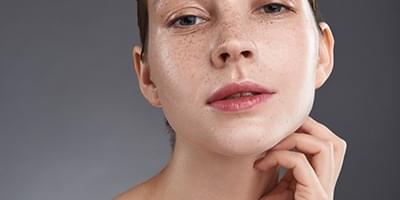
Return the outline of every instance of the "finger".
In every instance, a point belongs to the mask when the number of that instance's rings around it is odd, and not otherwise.
[[[296,152],[291,151],[287,151],[275,150],[277,151],[272,151],[266,155],[263,159],[256,163],[255,167],[260,170],[266,170],[277,165],[282,166],[289,170],[293,170],[293,175],[297,182],[303,186],[311,188],[320,188],[321,186],[319,180],[312,167],[308,161],[304,154]]]
[[[294,178],[292,170],[286,170],[285,175],[281,178],[276,186],[271,192],[272,193],[281,193],[285,191],[286,190],[295,191],[295,185],[292,183],[295,183],[295,178]]]
[[[334,163],[333,144],[326,141],[320,139],[314,136],[302,133],[294,133],[283,140],[278,144],[270,150],[290,150],[295,148],[299,151],[304,153],[310,155],[310,159],[311,165],[315,171],[321,183],[328,192],[332,186],[334,173]]]
[[[340,138],[335,134],[327,127],[324,125],[318,122],[314,119],[312,117],[308,116],[304,122],[299,128],[297,132],[303,132],[308,133],[325,140],[335,141],[342,140],[341,138]]]
[[[296,185],[297,183],[293,175],[293,174],[292,170],[287,170],[284,176],[279,182],[273,190],[265,195],[261,200],[265,200],[282,199],[292,199],[294,195],[296,189]]]
[[[303,132],[308,134],[313,135],[323,140],[329,141],[333,143],[334,155],[334,161],[335,183],[337,179],[343,164],[345,152],[346,152],[347,144],[344,140],[339,137],[329,129],[329,128],[310,117],[307,117],[307,118],[303,124],[298,130],[299,132]]]
[[[279,184],[281,183],[285,183],[287,186],[287,187],[289,190],[294,192],[296,188],[296,185],[297,183],[292,170],[287,170],[284,176],[281,180]]]

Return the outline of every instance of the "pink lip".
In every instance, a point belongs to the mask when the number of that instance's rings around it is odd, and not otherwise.
[[[219,89],[208,98],[207,104],[219,110],[230,112],[238,111],[251,108],[255,105],[264,101],[274,94],[274,92],[262,86],[252,82],[246,81],[247,82],[235,83],[230,83]],[[235,99],[223,99],[229,96],[241,92],[252,92],[261,93],[258,95],[252,96],[242,97]]]

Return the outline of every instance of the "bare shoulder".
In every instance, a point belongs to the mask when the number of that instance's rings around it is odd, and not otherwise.
[[[114,200],[148,200],[149,198],[149,194],[150,188],[148,184],[149,183],[142,183],[138,185],[133,187],[126,191],[119,194],[112,199]]]
[[[134,186],[126,191],[119,194],[114,197],[113,200],[146,200],[158,199],[160,198],[155,197],[156,189],[163,170],[165,170],[164,169],[159,172],[159,173],[147,180],[135,186]]]

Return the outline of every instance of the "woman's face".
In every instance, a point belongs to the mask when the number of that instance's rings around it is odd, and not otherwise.
[[[309,114],[312,108],[316,83],[316,70],[318,66],[320,37],[308,0],[160,0],[153,4],[153,0],[148,0],[149,11],[148,58],[145,64],[149,67],[151,79],[155,86],[159,104],[169,122],[176,132],[178,140],[229,156],[238,156],[258,154],[271,147],[297,129]],[[229,83],[240,82],[245,80],[255,82],[276,92],[269,100],[244,111],[229,113],[220,111],[207,104],[207,100],[216,90]],[[193,16],[180,18],[188,15]]]

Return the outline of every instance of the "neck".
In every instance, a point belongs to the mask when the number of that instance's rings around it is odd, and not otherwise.
[[[224,200],[228,199],[233,200],[257,200],[264,194],[272,189],[276,184],[278,177],[278,168],[273,168],[267,171],[260,172],[254,168],[254,163],[262,154],[245,157],[230,157],[214,153],[201,151],[193,145],[188,145],[177,140],[175,148],[169,163],[160,173],[155,184],[154,193],[154,199],[177,200],[185,200],[189,199],[198,200]]]

